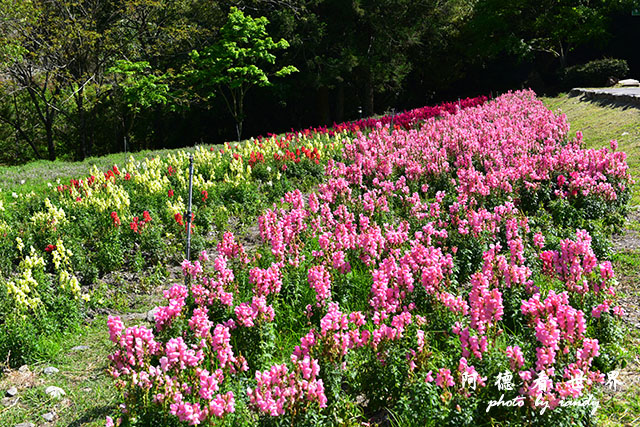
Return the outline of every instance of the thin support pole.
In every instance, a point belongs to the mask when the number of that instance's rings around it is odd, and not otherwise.
[[[192,195],[193,173],[193,154],[190,155],[189,172],[189,176],[188,199],[188,209],[186,215],[187,230],[186,251],[186,260],[190,261],[191,230],[192,218]],[[185,278],[185,286],[188,282],[188,274]]]

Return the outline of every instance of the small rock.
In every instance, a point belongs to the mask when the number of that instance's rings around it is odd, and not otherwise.
[[[30,422],[26,422],[24,423],[16,424],[15,427],[34,427],[36,426],[32,423]]]
[[[88,393],[92,391],[92,389],[88,387],[84,388],[83,387],[82,391]]]
[[[44,414],[43,413],[42,417],[45,421],[50,422],[54,420],[55,418],[55,414],[51,412],[49,412]]]
[[[634,79],[626,79],[618,81],[618,84],[624,87],[635,87],[640,86],[640,82],[638,80]]]
[[[65,391],[62,389],[58,387],[54,386],[50,386],[45,389],[45,393],[51,397],[57,398],[61,398],[61,397],[66,395]]]
[[[150,322],[155,322],[155,309],[156,311],[155,307],[154,309],[148,311],[146,315],[146,320]]]
[[[44,373],[48,375],[50,375],[55,374],[59,372],[59,369],[51,366],[44,368]]]
[[[18,370],[18,371],[23,373],[28,372],[30,371],[28,365],[22,365]]]
[[[11,387],[6,391],[6,395],[10,397],[11,397],[15,396],[18,392],[17,388],[15,387]]]
[[[71,351],[84,351],[89,349],[89,346],[84,345],[80,345],[78,346],[73,346],[75,347],[71,348]]]

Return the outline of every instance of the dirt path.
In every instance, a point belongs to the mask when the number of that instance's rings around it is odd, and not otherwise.
[[[608,375],[609,386],[602,387],[604,395],[600,403],[608,407],[607,412],[611,414],[604,424],[609,425],[635,426],[640,422],[640,418],[637,409],[629,413],[630,408],[637,407],[637,403],[640,398],[640,355],[638,354],[640,346],[640,231],[640,207],[636,207],[629,214],[624,232],[619,235],[613,236],[613,249],[616,254],[614,266],[619,284],[617,288],[619,305],[624,309],[626,316],[622,318],[625,325],[625,336],[622,344],[629,352],[627,359],[628,364],[618,371],[617,382],[614,391],[612,380],[615,373]]]

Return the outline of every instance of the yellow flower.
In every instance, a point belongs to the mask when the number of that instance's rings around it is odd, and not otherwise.
[[[22,252],[24,248],[24,244],[21,238],[20,237],[16,237],[16,242],[17,246],[16,246],[19,251]]]
[[[49,198],[45,198],[45,204],[46,210],[44,211],[36,212],[30,219],[31,223],[38,227],[45,228],[51,227],[55,227],[62,224],[66,222],[66,214],[62,208],[56,208],[51,202]]]

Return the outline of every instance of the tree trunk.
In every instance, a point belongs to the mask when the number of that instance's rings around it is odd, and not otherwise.
[[[340,83],[337,88],[337,93],[336,100],[335,119],[338,124],[344,121],[344,84]]]
[[[327,86],[320,86],[317,92],[317,108],[319,123],[322,125],[329,125],[330,121],[329,91]]]
[[[369,117],[374,115],[374,90],[371,72],[370,70],[366,70],[365,74],[364,97],[364,111],[366,116]]]
[[[42,156],[38,150],[34,142],[25,132],[22,128],[20,117],[20,109],[17,101],[17,97],[14,92],[13,99],[13,104],[15,111],[16,118],[14,123],[8,119],[3,119],[3,121],[11,126],[15,129],[18,134],[17,138],[22,138],[30,145],[38,159],[42,159]]]
[[[53,128],[53,115],[48,108],[46,115],[45,128],[46,133],[47,147],[50,161],[56,161],[56,152],[54,139]]]
[[[234,112],[234,118],[236,122],[237,141],[240,141],[242,134],[243,125],[244,117],[243,107],[244,101],[244,92],[242,88],[241,88],[238,94],[233,94]]]
[[[243,123],[242,119],[237,119],[235,125],[237,137],[237,141],[240,141],[242,132]]]
[[[567,51],[568,49],[563,45],[562,41],[559,41],[559,58],[561,69],[562,70],[566,69],[567,63]]]
[[[53,137],[52,127],[49,122],[48,124],[47,122],[46,136],[47,142],[47,147],[50,161],[55,161],[56,159],[56,154],[55,145]]]
[[[44,126],[45,130],[49,160],[54,161],[56,158],[56,153],[53,135],[53,121],[55,112],[53,111],[46,98],[46,88],[48,84],[48,77],[47,75],[45,86],[42,90],[42,94],[37,94],[32,86],[25,86],[39,117]],[[44,100],[42,109],[41,110],[39,100]]]
[[[122,130],[123,144],[123,148],[125,153],[127,152],[128,144],[128,135],[129,131],[128,130],[126,112],[123,112],[123,115],[121,116]]]
[[[83,89],[81,88],[76,95],[76,103],[78,111],[79,121],[78,125],[78,129],[80,144],[80,149],[78,153],[79,160],[84,160],[88,155],[87,139],[86,124],[86,114],[84,108],[84,102]]]

